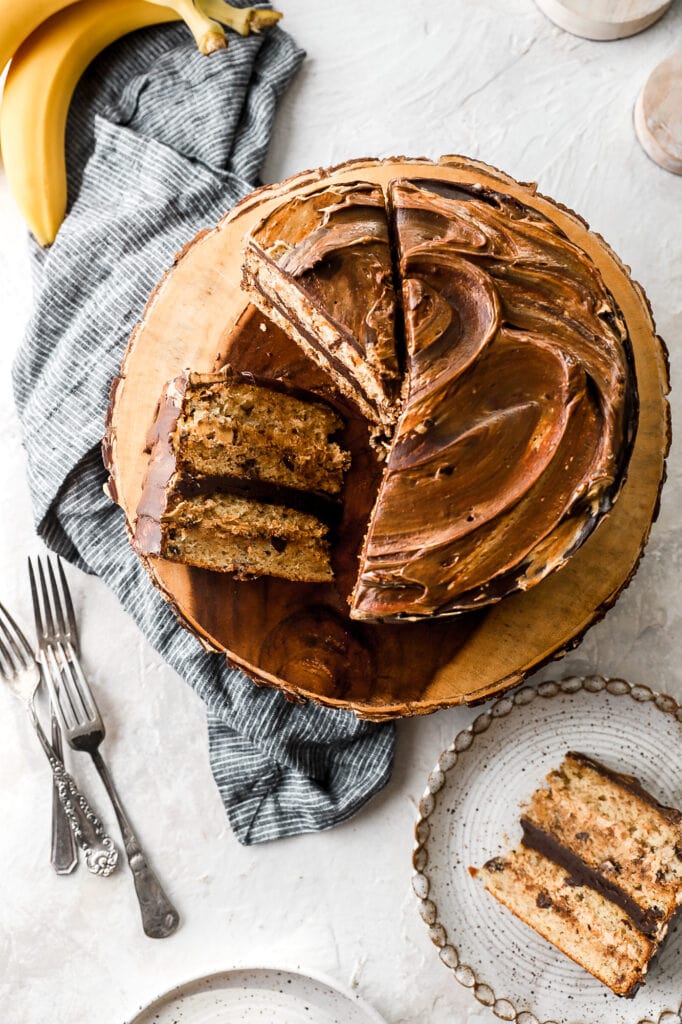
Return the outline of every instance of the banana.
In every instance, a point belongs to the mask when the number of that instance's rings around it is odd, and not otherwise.
[[[203,54],[209,54],[228,45],[223,24],[245,35],[266,29],[282,16],[272,9],[235,8],[223,0],[111,0],[0,0],[0,25],[0,67],[11,57],[0,110],[0,147],[10,189],[35,238],[43,247],[52,243],[66,212],[67,188],[64,149],[66,123],[69,105],[78,80],[94,57],[109,44],[135,29],[184,19]],[[37,16],[47,18],[35,28]]]
[[[282,16],[281,12],[270,9],[249,7],[245,8],[235,8],[224,0],[199,0],[206,15],[218,22],[236,31],[242,36],[246,36],[253,32],[257,33],[274,25]]]
[[[31,33],[49,18],[73,4],[75,0],[0,0],[0,72]],[[166,0],[166,3],[156,5],[171,7],[175,10],[179,17],[186,21],[196,39],[200,49],[206,53],[225,46],[225,35],[221,26],[204,15],[201,6],[193,0]],[[227,7],[223,0],[219,1]]]
[[[97,54],[116,39],[138,28],[178,20],[180,16],[174,11],[143,0],[80,0],[50,18],[29,37],[14,55],[7,75],[0,113],[0,144],[9,187],[36,240],[44,247],[53,241],[66,212],[67,190],[64,148],[66,120],[71,99],[79,78]]]
[[[74,0],[3,0],[0,4],[0,72],[2,70],[25,39],[43,22],[66,6]]]
[[[172,9],[189,27],[202,54],[207,55],[219,49],[223,49],[228,45],[223,25],[212,19],[204,12],[205,0],[146,0],[153,5]],[[229,7],[229,4],[225,3],[225,7]]]

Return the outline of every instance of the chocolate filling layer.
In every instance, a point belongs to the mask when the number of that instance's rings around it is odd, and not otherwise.
[[[296,511],[312,515],[330,527],[338,525],[342,514],[342,502],[323,494],[303,491],[288,486],[261,480],[218,475],[205,475],[179,479],[174,489],[175,493],[186,498],[217,493],[244,497],[254,501],[290,508]]]
[[[586,886],[597,892],[622,909],[630,918],[637,929],[649,938],[655,939],[662,912],[655,907],[644,910],[616,883],[590,867],[581,858],[527,818],[521,817],[521,824],[523,829],[522,844],[550,860],[568,872],[567,885]]]

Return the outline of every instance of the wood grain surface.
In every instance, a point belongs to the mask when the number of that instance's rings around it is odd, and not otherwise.
[[[258,682],[279,687],[294,699],[308,698],[374,719],[427,713],[449,705],[482,700],[522,680],[531,670],[575,645],[586,629],[606,612],[634,573],[656,514],[669,441],[668,380],[665,348],[657,337],[646,298],[608,246],[579,217],[489,166],[460,157],[444,157],[437,165],[425,160],[358,160],[331,170],[309,171],[250,195],[214,228],[199,235],[183,251],[152,294],[143,319],[131,337],[113,397],[107,443],[112,491],[132,527],[148,459],[145,440],[163,384],[181,369],[210,370],[228,361],[241,368],[284,375],[328,395],[331,383],[303,357],[293,343],[249,306],[239,286],[243,236],[282,196],[319,187],[325,181],[371,180],[385,185],[394,177],[426,174],[454,182],[479,183],[508,192],[548,216],[591,255],[624,313],[632,339],[641,404],[640,419],[629,475],[616,506],[566,566],[526,593],[518,593],[478,613],[423,623],[376,624],[351,622],[345,601],[354,581],[357,551],[378,478],[363,422],[346,407],[346,441],[353,453],[340,541],[334,555],[336,578],[334,585],[304,585],[266,578],[246,582],[149,557],[146,567],[181,619],[212,650],[219,650]]]

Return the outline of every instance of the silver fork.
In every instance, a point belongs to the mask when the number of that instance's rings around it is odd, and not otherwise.
[[[89,753],[111,799],[122,834],[125,850],[132,873],[145,934],[153,938],[165,938],[178,928],[179,916],[150,866],[131,825],[99,749],[105,735],[105,728],[89,684],[83,672],[69,635],[65,606],[70,599],[65,574],[61,574],[62,594],[48,560],[49,592],[41,559],[37,558],[37,573],[40,585],[40,597],[33,568],[29,559],[29,572],[39,646],[39,657],[46,670],[46,682],[64,734],[71,747]]]
[[[51,846],[50,859],[56,873],[61,875],[71,873],[78,865],[77,849],[72,829],[60,799],[56,783],[53,788],[51,823]],[[64,761],[61,730],[54,707],[50,707],[51,729],[51,743],[57,757]],[[77,653],[79,649],[77,628],[72,604],[70,598],[66,605],[67,624],[71,641]],[[58,570],[61,579],[64,579],[63,567],[58,560]],[[51,562],[48,568],[52,574]]]
[[[99,819],[77,787],[47,739],[35,711],[34,696],[41,682],[41,672],[25,636],[7,610],[0,603],[0,676],[5,679],[14,695],[25,705],[38,738],[51,766],[57,793],[74,836],[85,857],[86,865],[91,872],[103,876],[108,876],[115,868],[118,854],[112,840],[107,836]]]

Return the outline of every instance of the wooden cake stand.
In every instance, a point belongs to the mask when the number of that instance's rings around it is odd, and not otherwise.
[[[385,184],[399,176],[431,176],[453,182],[478,183],[509,193],[553,219],[594,260],[623,311],[632,338],[641,406],[639,426],[627,480],[615,507],[565,567],[525,593],[518,593],[475,613],[430,622],[385,624],[351,622],[346,599],[355,579],[358,549],[380,471],[368,449],[366,425],[348,408],[345,443],[352,449],[353,463],[346,482],[344,522],[334,560],[335,584],[307,585],[266,578],[246,582],[153,558],[145,559],[146,568],[183,623],[211,650],[222,651],[258,683],[279,687],[293,698],[307,698],[376,720],[431,712],[443,707],[485,699],[519,682],[532,670],[576,645],[587,628],[602,617],[634,574],[657,512],[669,440],[668,379],[665,347],[657,336],[645,295],[607,245],[579,217],[492,168],[461,157],[444,157],[437,165],[425,160],[358,160],[331,170],[311,171],[253,193],[211,229],[198,235],[182,252],[156,288],[128,347],[112,400],[105,454],[111,473],[111,494],[123,508],[131,530],[148,460],[145,441],[163,384],[186,367],[205,372],[229,362],[241,369],[287,376],[310,388],[329,393],[329,380],[300,354],[296,346],[251,307],[240,289],[242,241],[247,231],[285,195],[312,190],[322,184],[363,179]]]

